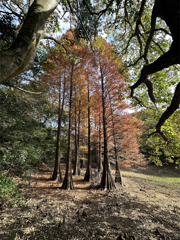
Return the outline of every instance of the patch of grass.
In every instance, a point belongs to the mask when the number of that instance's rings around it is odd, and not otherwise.
[[[124,177],[128,177],[139,178],[143,180],[143,179],[148,180],[164,183],[173,184],[177,184],[179,183],[180,185],[180,177],[169,177],[164,175],[160,176],[148,175],[142,173],[138,173],[130,172],[123,171],[122,174]]]

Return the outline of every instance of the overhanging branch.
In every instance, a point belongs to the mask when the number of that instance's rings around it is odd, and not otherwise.
[[[44,92],[32,92],[21,88],[16,86],[12,86],[15,88],[26,93],[30,94],[39,95],[43,93]]]
[[[0,83],[4,82],[31,68],[33,65],[36,52],[37,46],[43,34],[45,24],[49,16],[54,10],[58,4],[60,0],[47,0],[45,1],[37,0],[32,3],[29,9],[28,13],[21,29],[15,41],[9,49],[0,53]]]

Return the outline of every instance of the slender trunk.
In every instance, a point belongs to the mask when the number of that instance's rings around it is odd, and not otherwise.
[[[83,151],[81,162],[80,168],[85,168],[86,166],[86,164],[85,155]],[[86,136],[82,135],[82,146],[83,146],[87,145],[85,143],[85,137]]]
[[[81,108],[81,100],[79,100],[79,109],[78,124],[78,132],[77,129],[77,119],[76,104],[75,107],[75,165],[73,175],[79,175],[79,176],[81,175],[80,170],[79,152],[79,148],[80,136],[80,124]]]
[[[101,113],[99,108],[99,159],[98,172],[101,172],[103,168],[102,162],[102,158],[101,145]]]
[[[58,119],[58,125],[57,138],[56,149],[55,164],[53,174],[51,178],[51,180],[55,180],[59,181],[62,180],[62,176],[60,168],[60,149],[61,133],[61,125],[63,113],[64,99],[64,95],[65,89],[63,92],[63,97],[62,108],[61,105],[61,83],[60,81],[59,88],[59,102]]]
[[[61,188],[69,190],[70,189],[74,189],[74,185],[73,182],[71,169],[72,161],[72,101],[73,83],[73,62],[72,64],[71,76],[70,85],[70,95],[69,112],[69,122],[68,139],[68,151],[67,156],[66,171],[63,183]]]
[[[116,166],[115,181],[115,182],[119,182],[122,186],[123,185],[122,176],[120,170],[118,159],[117,143],[116,140],[115,126],[114,119],[114,115],[111,102],[110,94],[109,94],[110,110],[111,108],[112,126],[113,133],[114,145],[115,156]]]
[[[97,165],[97,167],[99,163],[98,154],[98,149],[97,142],[98,144],[96,132],[97,131],[95,131],[94,138],[94,150],[95,158],[95,162]],[[97,130],[96,119],[95,117],[95,128],[96,129],[94,130]]]
[[[91,132],[90,119],[90,99],[89,84],[89,78],[88,80],[88,164],[86,172],[84,179],[84,181],[91,181],[92,179],[92,171],[91,166],[92,168],[91,153],[91,141],[90,136]]]
[[[96,127],[97,134],[96,138],[97,136],[96,143],[96,156],[97,160],[96,158],[97,166],[99,166],[99,148],[98,150],[99,144],[99,139],[98,141],[99,136],[98,129],[98,124]]]
[[[101,65],[100,63],[101,79],[102,94],[102,98],[103,116],[103,121],[104,139],[104,155],[103,172],[101,182],[101,187],[102,189],[106,189],[110,190],[112,189],[116,189],[116,186],[114,181],[112,175],[110,167],[109,155],[108,148],[108,144],[107,127],[106,109],[105,104],[105,94],[104,81],[102,69]]]
[[[75,104],[74,102],[75,106],[75,112],[74,110],[75,118],[74,116],[75,120],[75,143],[74,141],[75,149],[75,165],[76,167],[77,155],[77,111],[76,96],[76,92],[75,94]]]
[[[79,176],[81,175],[80,168],[80,162],[79,155],[80,151],[79,153],[80,141],[80,131],[81,117],[81,99],[79,102],[79,111],[78,126],[78,132],[77,147],[77,172]]]
[[[59,106],[58,121],[58,125],[57,138],[56,151],[55,164],[53,174],[51,179],[53,180],[57,180],[58,181],[62,180],[62,176],[61,172],[60,163],[61,156],[60,152],[61,136],[61,126],[63,115],[64,108],[65,92],[65,88],[66,80],[64,76],[64,87],[63,92],[62,107],[61,104],[61,97],[60,93],[61,87],[60,85],[59,94]]]

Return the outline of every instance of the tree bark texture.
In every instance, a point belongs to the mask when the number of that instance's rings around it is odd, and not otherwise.
[[[21,29],[15,41],[9,49],[0,53],[0,83],[2,83],[9,79],[10,79],[19,74],[33,67],[34,60],[37,46],[44,33],[44,27],[47,20],[50,15],[55,9],[59,2],[59,0],[35,0],[30,7],[25,20]]]
[[[102,161],[102,157],[101,142],[101,113],[99,108],[99,155],[98,168],[98,172],[101,172],[103,168]]]
[[[103,121],[104,139],[104,157],[103,170],[101,182],[101,186],[99,186],[103,189],[112,190],[112,189],[116,189],[116,186],[113,178],[112,175],[110,167],[109,155],[108,148],[108,144],[107,127],[106,109],[105,104],[105,91],[104,84],[103,73],[101,64],[100,63],[101,80],[102,94],[102,98],[103,116]]]
[[[51,179],[53,180],[57,180],[58,181],[62,180],[62,176],[60,166],[60,157],[61,159],[60,152],[61,136],[61,126],[63,114],[64,106],[65,90],[65,77],[64,80],[64,85],[63,94],[62,107],[61,104],[61,83],[60,81],[59,92],[59,103],[58,120],[58,125],[57,138],[56,151],[55,164],[53,174]]]
[[[69,121],[68,138],[68,151],[67,156],[66,171],[63,183],[61,188],[67,190],[74,189],[74,185],[73,183],[71,167],[72,163],[72,102],[73,84],[73,68],[74,66],[72,61],[71,77],[70,84],[70,95],[69,112]]]
[[[116,166],[115,179],[115,183],[118,182],[122,185],[123,185],[122,175],[121,175],[118,159],[118,155],[117,146],[116,137],[115,128],[114,115],[112,107],[110,94],[109,93],[109,98],[111,113],[112,128],[113,132],[114,148],[115,156]]]
[[[89,83],[89,78],[88,80],[88,164],[84,179],[84,181],[92,181],[92,167],[91,152],[91,127],[90,123],[91,125],[90,118],[90,98]]]
[[[73,175],[79,175],[79,176],[81,175],[80,168],[79,152],[80,135],[80,125],[81,109],[81,102],[79,99],[79,107],[78,122],[78,131],[77,128],[77,110],[75,105],[75,165]]]
[[[94,143],[94,150],[95,154],[94,152],[95,156],[95,162],[97,165],[98,167],[99,163],[99,159],[98,152],[99,154],[98,147],[98,140],[96,135],[93,137],[95,138]],[[97,127],[95,123],[95,128],[97,131]]]

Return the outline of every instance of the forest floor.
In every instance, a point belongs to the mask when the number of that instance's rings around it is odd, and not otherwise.
[[[19,204],[17,208],[3,207],[0,211],[0,239],[3,240],[19,239],[24,240],[28,239],[33,240],[42,240],[46,239],[51,240],[86,240],[91,239],[122,240],[126,239],[139,240],[147,239],[158,240],[180,240],[180,170],[169,167],[164,168],[151,165],[152,166],[126,168],[122,170],[122,174],[125,185],[124,188],[117,184],[117,190],[113,191],[108,191],[96,190],[101,178],[97,176],[91,183],[83,181],[84,169],[81,177],[73,176],[75,189],[67,191],[58,188],[63,184],[55,182],[49,180],[52,173],[52,168],[45,166],[40,166],[36,174],[32,175],[29,184],[20,183],[20,189],[25,198],[25,204]]]

